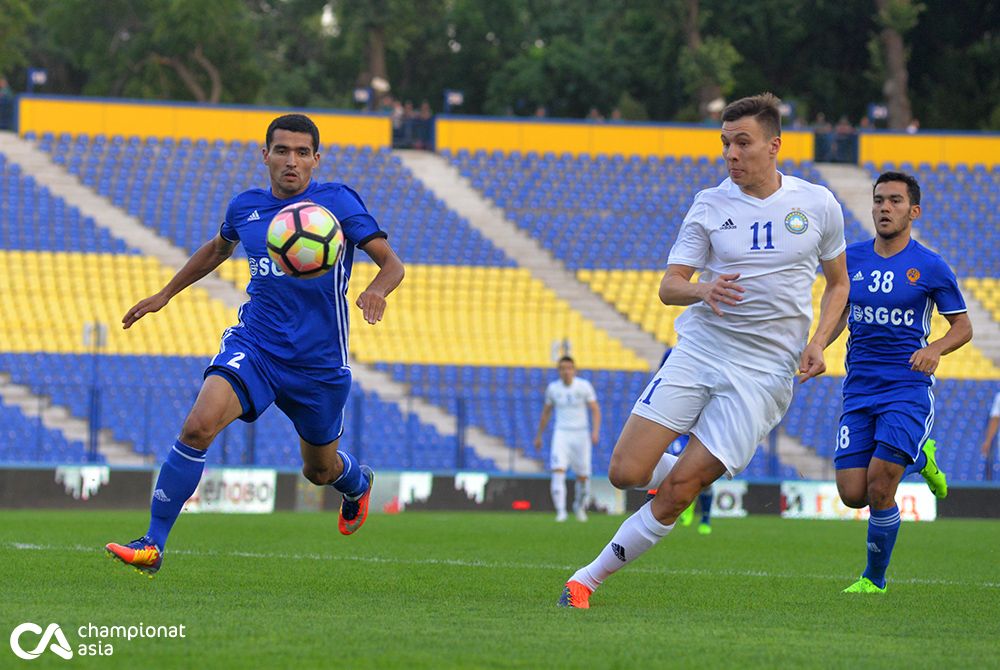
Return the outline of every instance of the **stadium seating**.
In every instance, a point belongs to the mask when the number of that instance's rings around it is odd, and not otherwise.
[[[454,412],[463,424],[478,427],[546,462],[548,445],[537,452],[532,444],[546,383],[555,378],[551,356],[568,341],[584,375],[594,382],[604,409],[603,436],[594,459],[596,472],[605,472],[613,443],[649,373],[644,360],[586,320],[439,201],[388,151],[344,146],[325,147],[317,178],[347,182],[359,191],[407,264],[406,285],[392,297],[385,320],[373,329],[355,317],[351,335],[352,357],[380,368],[410,386],[410,393]],[[664,258],[695,191],[724,177],[721,161],[459,152],[448,158],[510,217],[574,271],[580,280],[667,346],[677,342],[672,323],[679,309],[664,308],[655,298]],[[1,369],[86,417],[92,365],[81,336],[85,322],[117,323],[126,308],[165,284],[173,270],[136,254],[0,158],[0,210],[8,221],[52,222],[56,235],[42,237],[26,226],[0,225],[0,279],[13,289],[0,295],[7,323],[0,326]],[[37,141],[57,161],[162,235],[191,251],[216,233],[230,195],[267,181],[256,144],[45,134]],[[102,423],[142,453],[158,453],[172,440],[194,396],[204,364],[217,347],[220,332],[235,321],[235,313],[196,287],[178,296],[170,307],[127,332],[112,327],[101,363]],[[428,469],[504,469],[506,464],[481,463],[470,449],[458,454],[458,441],[422,424],[387,398],[354,389],[343,443],[377,467]],[[998,371],[977,349],[965,348],[942,363],[939,391],[939,428],[955,432],[964,460],[972,463],[969,441],[979,427],[969,413],[980,410],[981,392]],[[225,431],[210,454],[210,462],[297,466],[297,441],[288,420],[273,409],[251,428],[239,422]],[[784,429],[821,453],[839,418],[839,379],[832,377],[799,388]],[[964,285],[1000,317],[1000,285],[993,279],[972,278]],[[760,452],[743,476],[794,477],[798,474]],[[348,297],[353,301],[377,270],[371,263],[358,262]],[[220,275],[244,287],[249,278],[245,261],[236,258],[220,268]],[[813,165],[785,163],[782,170],[820,182]],[[842,374],[843,339],[828,354],[832,374]],[[865,229],[849,217],[848,239],[862,239]],[[965,423],[945,424],[944,407]],[[151,406],[163,420],[147,419]]]
[[[217,233],[230,198],[242,190],[267,187],[268,178],[258,145],[235,141],[231,143],[132,137],[79,136],[44,134],[37,145],[91,187],[185,250],[194,251]],[[435,197],[387,150],[335,145],[322,147],[320,164],[314,175],[320,181],[341,181],[360,193],[371,213],[390,234],[394,248],[404,261],[509,267],[515,264]]]
[[[474,186],[503,209],[508,218],[536,239],[570,269],[597,268],[612,270],[662,270],[678,229],[696,193],[725,179],[723,160],[676,158],[570,155],[462,151],[443,153]],[[819,183],[823,182],[812,163],[783,162],[782,170]],[[848,213],[847,232],[849,240],[864,239],[865,230]]]
[[[31,175],[24,174],[18,164],[9,163],[4,155],[0,153],[0,218],[4,223],[0,228],[0,249],[37,251],[70,250],[127,254],[137,254],[136,250],[128,248],[124,242],[113,237],[105,230],[96,227],[92,219],[82,216],[78,209],[68,205],[60,198],[52,196],[47,188],[39,186]]]
[[[37,418],[29,418],[18,408],[9,406],[0,401],[0,443],[0,461],[32,463],[70,463],[105,462],[99,453],[91,460],[83,443],[77,440],[67,440],[62,432],[49,429],[43,426]]]
[[[197,394],[206,361],[200,357],[107,355],[95,359],[89,355],[37,353],[33,354],[0,354],[0,369],[10,373],[15,383],[27,385],[36,393],[48,397],[81,418],[90,416],[90,392],[98,389],[102,427],[109,428],[117,439],[131,442],[138,453],[161,456],[173,442]],[[354,389],[345,414],[345,430],[342,445],[375,467],[432,470],[453,470],[461,459],[465,468],[496,470],[494,463],[479,459],[469,447],[460,458],[456,437],[441,436],[435,429],[418,421],[412,414],[403,414],[396,404],[373,393]],[[254,424],[235,423],[221,434],[208,454],[208,464],[247,464],[294,468],[300,464],[299,442],[289,419],[272,407]],[[46,454],[60,455],[66,450],[46,438]],[[35,453],[35,440],[23,439],[28,454]],[[17,460],[17,451],[0,456],[0,460]],[[22,430],[14,422],[9,430]]]

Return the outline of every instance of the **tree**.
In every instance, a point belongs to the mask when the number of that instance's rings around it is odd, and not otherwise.
[[[237,102],[253,100],[262,77],[255,55],[259,42],[248,6],[241,0],[217,0],[207,3],[194,0],[47,0],[40,4],[39,46],[45,60],[53,63],[55,87],[63,92],[146,98],[191,99],[200,102]]]
[[[732,92],[735,85],[733,69],[743,59],[727,38],[714,35],[704,40],[701,35],[701,18],[699,0],[686,0],[684,20],[686,45],[681,54],[678,65],[686,91],[693,100],[697,110],[697,119],[704,119],[707,115],[709,103]]]
[[[925,9],[925,5],[908,0],[876,0],[877,13],[876,22],[881,28],[877,41],[872,44],[871,51],[880,57],[884,75],[883,91],[888,108],[888,124],[891,129],[904,129],[912,118],[912,113],[909,95],[908,50],[904,42],[904,35],[917,24],[920,13]]]
[[[33,18],[33,14],[29,5],[25,0],[0,0],[0,78],[6,76],[16,67],[28,65],[25,55],[28,50],[29,44],[27,37]]]

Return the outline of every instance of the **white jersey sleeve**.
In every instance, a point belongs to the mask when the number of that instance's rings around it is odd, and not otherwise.
[[[1000,392],[998,392],[994,398],[992,406],[990,413],[990,418],[996,418],[1000,417]]]
[[[586,403],[595,402],[597,401],[596,393],[594,388],[590,382],[586,380],[580,380],[582,383],[583,394],[583,398]]]
[[[821,261],[828,261],[834,259],[846,250],[845,225],[842,207],[830,191],[826,190],[827,198],[825,219],[823,223],[824,228],[819,251],[819,257]]]
[[[710,241],[706,225],[707,205],[699,193],[684,219],[674,245],[669,254],[668,264],[677,264],[692,267],[698,270],[703,268],[708,259],[710,250]]]

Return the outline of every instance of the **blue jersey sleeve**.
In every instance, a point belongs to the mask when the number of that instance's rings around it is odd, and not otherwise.
[[[219,233],[221,237],[231,242],[238,242],[240,238],[235,226],[234,212],[235,198],[227,206],[225,218],[221,226]]]
[[[342,228],[346,238],[353,242],[356,247],[360,248],[370,240],[381,237],[386,239],[388,234],[381,230],[378,224],[368,211],[361,198],[353,189],[343,186],[343,194],[338,200],[338,214]]]
[[[940,315],[955,314],[966,312],[967,308],[955,275],[951,268],[942,260],[940,259],[931,295]]]

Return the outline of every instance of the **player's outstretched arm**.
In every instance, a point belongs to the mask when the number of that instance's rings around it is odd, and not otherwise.
[[[694,267],[672,263],[667,268],[661,282],[658,295],[663,304],[672,305],[687,306],[699,301],[705,301],[718,316],[724,316],[720,305],[736,306],[741,300],[745,289],[735,282],[740,278],[738,273],[721,275],[711,282],[695,283],[690,282],[696,269]]]
[[[359,295],[356,305],[362,310],[364,318],[369,324],[374,324],[382,319],[386,305],[386,298],[401,282],[405,273],[404,265],[384,238],[376,238],[369,241],[363,248],[380,269],[367,288]]]
[[[161,291],[140,301],[129,310],[122,319],[123,328],[127,329],[147,313],[156,312],[163,308],[176,294],[214,270],[232,254],[236,244],[218,235],[214,239],[207,242],[194,253]]]
[[[944,336],[913,353],[909,360],[912,370],[922,372],[926,375],[932,375],[937,369],[941,356],[951,353],[970,341],[973,333],[971,321],[965,312],[956,314],[944,314],[945,318],[949,321],[950,325],[949,329]]]
[[[821,309],[816,331],[803,351],[800,361],[800,382],[804,382],[811,378],[824,373],[826,369],[823,350],[839,333],[834,334],[845,314],[850,291],[850,282],[846,266],[846,252],[830,260],[821,262],[826,281],[826,286],[821,299]]]

